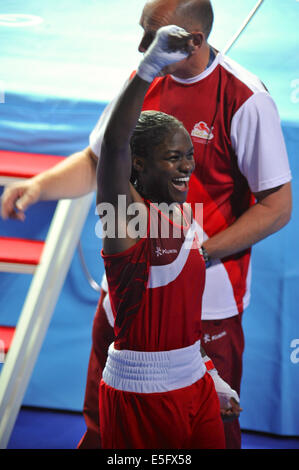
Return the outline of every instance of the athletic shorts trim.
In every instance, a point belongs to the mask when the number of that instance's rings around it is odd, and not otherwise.
[[[200,352],[200,340],[192,345],[184,348],[167,351],[148,352],[125,350],[116,350],[113,342],[110,346],[108,352],[108,357],[102,377],[103,381],[108,385],[118,390],[139,393],[159,393],[183,388],[191,385],[203,377],[206,371],[206,368]]]

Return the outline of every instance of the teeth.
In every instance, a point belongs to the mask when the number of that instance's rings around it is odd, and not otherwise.
[[[186,177],[182,178],[176,178],[172,180],[174,181],[185,182],[189,181],[190,178],[189,177]]]

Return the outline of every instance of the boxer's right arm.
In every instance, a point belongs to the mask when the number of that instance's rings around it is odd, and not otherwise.
[[[25,219],[25,211],[33,204],[39,201],[46,200],[55,200],[67,198],[76,198],[95,190],[96,184],[96,172],[97,158],[90,148],[89,146],[83,150],[76,153],[70,156],[58,164],[54,167],[39,174],[34,177],[24,181],[14,183],[6,187],[1,199],[1,214],[3,219],[14,218],[21,220]]]

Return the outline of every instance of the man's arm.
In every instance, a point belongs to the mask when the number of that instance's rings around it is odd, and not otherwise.
[[[203,244],[211,258],[222,258],[239,252],[248,248],[279,230],[289,222],[291,216],[292,204],[291,183],[287,183],[282,186],[254,194],[257,201],[255,205],[251,207],[237,220],[229,227],[223,231],[213,236],[203,243]]]
[[[12,218],[16,218],[24,221],[26,209],[31,205],[42,200],[56,200],[66,198],[76,198],[95,190],[96,186],[96,167],[98,159],[89,147],[70,156],[56,166],[29,179],[24,181],[14,183],[7,187],[2,195],[1,212],[3,219]]]

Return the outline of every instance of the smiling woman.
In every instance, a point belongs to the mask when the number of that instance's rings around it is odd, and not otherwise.
[[[142,196],[159,203],[164,202],[170,203],[175,202],[185,202],[187,195],[189,179],[194,169],[193,146],[191,139],[188,133],[181,122],[173,117],[161,112],[153,111],[145,111],[141,113],[130,142],[133,161],[133,173],[131,180],[139,192]]]
[[[162,112],[141,110],[143,100],[152,80],[168,65],[188,59],[194,49],[188,33],[176,26],[169,26],[159,29],[135,75],[125,88],[114,108],[105,130],[97,172],[97,204],[109,204],[115,208],[116,236],[104,237],[102,254],[104,261],[114,322],[115,341],[110,345],[108,357],[100,385],[100,415],[102,448],[119,449],[224,448],[224,434],[219,402],[211,376],[207,373],[200,346],[201,330],[201,305],[205,279],[205,264],[200,247],[200,242],[191,210],[184,205],[187,195],[189,180],[194,169],[193,148],[191,138],[181,122]],[[132,238],[129,228],[132,218],[131,205],[140,207],[140,224],[147,227],[143,234]],[[175,46],[170,48],[169,38]],[[122,206],[120,197],[126,202]]]

